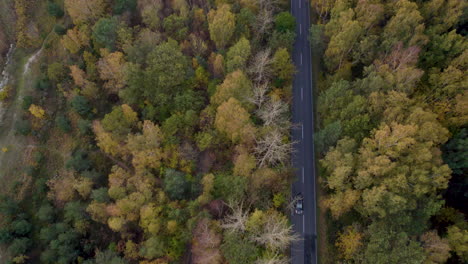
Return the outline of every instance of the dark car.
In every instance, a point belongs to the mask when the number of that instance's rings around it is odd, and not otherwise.
[[[294,210],[295,214],[300,215],[304,214],[303,213],[303,198],[302,194],[298,193],[300,194],[296,195],[295,200],[296,201],[294,206]]]

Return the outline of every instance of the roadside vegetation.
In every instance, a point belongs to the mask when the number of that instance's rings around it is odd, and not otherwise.
[[[181,263],[190,259],[194,263],[288,263],[289,244],[297,239],[288,220],[290,188],[292,179],[289,106],[294,69],[290,54],[294,37],[295,20],[287,11],[289,1],[229,1],[93,0],[37,1],[15,0],[16,44],[20,52],[38,51],[41,42],[45,42],[31,73],[22,74],[13,87],[13,92],[24,86],[18,104],[19,108],[13,134],[33,146],[22,154],[22,167],[14,170],[1,169],[7,186],[0,203],[0,241],[7,249],[10,263],[139,263],[144,264]],[[16,152],[7,150],[2,154],[11,159]]]
[[[467,184],[468,147],[467,143],[468,99],[468,77],[467,72],[468,54],[466,34],[468,8],[466,1],[452,0],[411,1],[407,0],[390,1],[372,0],[347,1],[343,0],[329,1],[316,0],[311,3],[319,21],[310,28],[311,45],[315,52],[322,54],[322,71],[319,78],[317,107],[319,119],[316,147],[320,154],[320,184],[326,191],[320,205],[328,220],[326,231],[327,249],[322,252],[322,263],[464,263],[468,261]]]

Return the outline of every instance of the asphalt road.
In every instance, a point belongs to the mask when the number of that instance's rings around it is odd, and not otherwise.
[[[292,215],[291,219],[294,226],[294,230],[301,235],[302,239],[292,245],[291,250],[292,264],[304,264],[317,263],[317,242],[316,213],[315,160],[313,140],[314,132],[313,127],[314,119],[313,115],[312,84],[312,75],[311,52],[308,36],[310,25],[310,15],[309,2],[305,0],[291,0],[291,10],[292,14],[296,19],[296,40],[294,44],[293,59],[297,72],[294,79],[293,86],[292,122],[297,125],[292,132],[292,139],[296,142],[295,149],[293,156],[293,165],[296,170],[296,181],[292,187],[293,196],[300,193],[304,196],[304,211],[303,215]]]

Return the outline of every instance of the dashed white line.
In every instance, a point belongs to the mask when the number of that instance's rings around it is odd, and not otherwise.
[[[300,24],[300,35],[302,35],[302,24]]]
[[[301,87],[301,101],[303,101],[303,87]]]
[[[300,55],[300,63],[302,66],[302,52]]]
[[[306,182],[303,180],[305,180],[304,173],[304,167],[302,167],[302,183]]]
[[[301,129],[302,133],[301,131],[302,135],[302,140],[304,137],[304,131],[303,127],[304,128],[302,123]]]

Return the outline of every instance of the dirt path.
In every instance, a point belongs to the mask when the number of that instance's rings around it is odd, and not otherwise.
[[[9,105],[5,106],[4,114],[1,120],[0,127],[0,177],[4,183],[12,183],[12,182],[20,179],[16,177],[21,175],[24,168],[23,159],[23,154],[26,150],[27,146],[32,144],[27,137],[19,136],[15,136],[15,125],[20,119],[23,111],[21,106],[24,96],[33,90],[35,75],[31,67],[37,67],[36,62],[42,51],[42,48],[32,55],[15,62],[18,65],[11,65],[15,70],[13,80],[15,83],[16,91],[16,95],[14,99]],[[0,192],[4,192],[9,186],[9,184],[2,184],[0,187]]]

